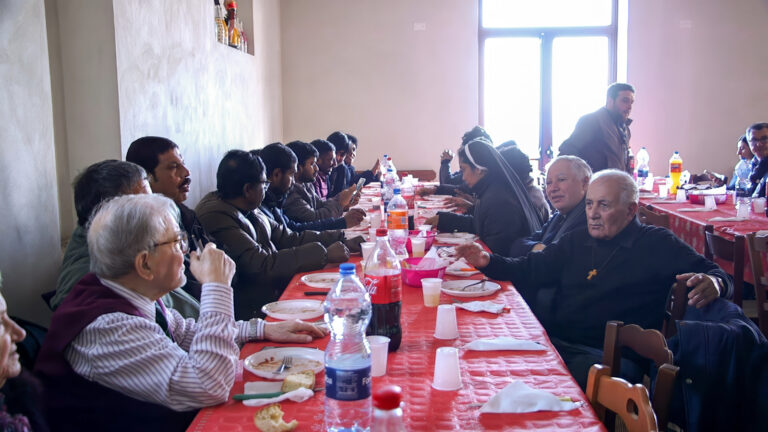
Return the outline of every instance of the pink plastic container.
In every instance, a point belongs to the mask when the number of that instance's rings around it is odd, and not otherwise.
[[[706,195],[700,194],[691,194],[689,191],[688,198],[691,204],[704,204]],[[722,204],[726,202],[727,198],[727,194],[710,195],[715,197],[715,204]]]
[[[433,230],[426,233],[425,248],[425,254],[430,249],[434,241],[436,234]],[[409,233],[409,237],[406,243],[406,248],[409,255],[412,254],[411,242],[410,237],[415,237],[421,232],[418,230],[410,230]]]
[[[422,258],[408,258],[403,260],[407,265],[402,265],[402,273],[405,284],[415,287],[421,287],[421,279],[426,278],[441,278],[444,276],[447,266],[440,267],[435,269],[423,270],[419,270],[412,268],[418,265]]]

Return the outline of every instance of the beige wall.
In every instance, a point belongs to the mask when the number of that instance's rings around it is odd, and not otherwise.
[[[396,0],[388,1],[366,0],[282,0],[281,6],[284,124],[284,140],[325,138],[333,130],[349,131],[360,139],[357,168],[368,168],[382,153],[388,153],[399,168],[439,167],[439,148],[457,148],[462,134],[478,121],[477,2],[472,0]],[[414,23],[425,23],[426,31],[414,31]]]
[[[44,5],[43,0],[18,1],[0,0],[0,102],[0,117],[4,120],[0,131],[0,221],[0,271],[3,277],[3,294],[7,301],[10,314],[44,323],[48,316],[47,310],[40,298],[40,293],[49,290],[53,283],[61,257],[59,245],[59,226],[51,96]]]
[[[750,123],[768,120],[768,87],[765,82],[766,72],[765,38],[761,30],[768,18],[768,3],[764,0],[738,0],[726,2],[714,0],[644,0],[630,2],[628,50],[628,80],[636,86],[637,94],[633,112],[632,145],[635,149],[644,144],[651,153],[651,169],[656,174],[668,171],[668,160],[674,150],[679,150],[684,161],[684,168],[697,173],[709,168],[731,176],[736,160],[736,140]]]

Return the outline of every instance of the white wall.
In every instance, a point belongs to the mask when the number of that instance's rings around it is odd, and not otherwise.
[[[43,0],[18,1],[0,0],[0,102],[0,116],[4,123],[0,131],[0,221],[0,271],[3,277],[3,294],[8,302],[9,314],[44,323],[48,318],[47,309],[40,298],[41,293],[52,289],[60,260],[59,226],[51,96],[44,7]]]
[[[629,2],[628,80],[637,87],[636,102],[633,110],[632,147],[637,149],[642,145],[648,147],[651,154],[651,170],[656,174],[668,171],[668,160],[674,150],[679,150],[684,161],[684,169],[699,173],[706,169],[714,170],[731,176],[736,162],[736,140],[752,122],[768,121],[768,87],[766,83],[765,24],[768,20],[768,2],[764,0],[735,0],[726,2],[714,0],[645,0]]]
[[[170,138],[178,144],[191,172],[193,183],[187,205],[194,207],[201,196],[215,188],[215,172],[221,158],[229,148],[252,149],[282,138],[280,89],[279,12],[277,0],[254,1],[253,18],[258,34],[249,39],[254,55],[245,54],[218,43],[214,39],[212,1],[190,0],[156,3],[163,9],[147,8],[145,0],[114,0],[114,17],[121,144],[120,154],[124,155],[133,140],[146,135],[157,135]]]
[[[383,153],[391,155],[399,169],[439,167],[439,149],[457,147],[464,132],[477,123],[478,110],[477,2],[472,0],[355,0],[282,0],[281,5],[284,123],[284,140],[325,138],[334,130],[348,131],[361,140],[356,167],[367,168]],[[414,31],[414,23],[425,23],[426,31]]]

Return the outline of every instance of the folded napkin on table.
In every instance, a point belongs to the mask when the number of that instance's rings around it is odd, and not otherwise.
[[[481,272],[472,266],[463,258],[462,258],[450,264],[446,269],[446,273],[457,276],[470,276]]]
[[[481,351],[508,350],[545,350],[546,348],[536,342],[524,340],[520,340],[510,337],[497,337],[499,338],[487,339],[481,339],[470,342],[464,346],[465,349]],[[461,307],[459,303],[455,306]]]
[[[713,217],[715,218],[710,218],[709,221],[726,222],[739,222],[749,220],[749,218],[729,217]]]
[[[676,203],[678,202],[674,199],[657,199],[659,200],[654,200],[650,201],[651,203],[660,204],[669,204]]]
[[[691,212],[708,211],[712,211],[715,209],[708,209],[705,207],[696,207],[694,208],[683,208],[677,209],[677,211],[684,212]]]
[[[284,400],[289,399],[295,402],[302,402],[312,397],[314,393],[312,389],[300,388],[272,398],[256,399],[243,400],[243,404],[247,406],[261,406],[279,402]],[[260,381],[258,382],[247,382],[244,386],[244,393],[249,394],[276,393],[281,391],[282,381],[272,382]]]
[[[505,306],[504,304],[495,303],[491,301],[472,301],[463,303],[459,302],[455,303],[455,307],[461,308],[473,312],[487,312],[494,313],[498,314],[502,312]]]
[[[481,407],[480,413],[523,413],[541,411],[565,411],[580,407],[583,402],[562,401],[556,396],[548,392],[531,388],[521,381],[516,380],[509,384]]]

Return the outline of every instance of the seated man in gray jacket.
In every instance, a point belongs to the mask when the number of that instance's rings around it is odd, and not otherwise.
[[[290,188],[282,210],[286,216],[298,222],[306,222],[324,220],[329,220],[329,227],[333,224],[331,229],[350,228],[358,225],[366,215],[361,209],[352,209],[343,215],[344,210],[355,203],[359,198],[355,186],[351,186],[334,197],[324,201],[317,195],[314,185],[318,172],[317,160],[319,156],[316,146],[300,141],[294,141],[286,145],[295,155],[297,159],[297,169],[295,175],[295,182]],[[331,144],[323,140],[315,140],[324,142],[332,148]]]
[[[290,280],[296,273],[320,269],[330,262],[343,262],[349,258],[342,231],[319,232],[307,231],[296,233],[269,219],[258,210],[269,183],[266,178],[264,165],[258,156],[242,150],[230,150],[220,162],[217,173],[217,190],[209,193],[201,200],[195,210],[205,230],[213,236],[218,246],[226,252],[236,263],[236,280],[233,284],[234,293],[235,315],[237,319],[248,319],[261,313],[260,309],[264,304],[277,300]]]

